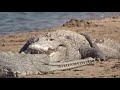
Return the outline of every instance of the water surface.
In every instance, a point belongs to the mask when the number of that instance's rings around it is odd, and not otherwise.
[[[120,12],[0,12],[0,35],[13,33],[20,32],[24,32],[37,30],[42,29],[51,28],[55,26],[60,26],[67,21],[69,21],[71,19],[97,19],[104,18],[109,16],[120,15]]]

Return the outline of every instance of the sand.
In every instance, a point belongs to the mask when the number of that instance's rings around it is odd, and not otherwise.
[[[45,30],[36,30],[29,32],[20,33],[16,33],[11,35],[1,35],[0,38],[0,52],[6,52],[10,51],[14,52],[18,52],[20,49],[30,37],[37,35],[43,35],[47,33],[48,32],[56,30],[63,30],[61,29],[70,30],[78,33],[82,32],[86,32],[87,33],[94,38],[101,39],[106,38],[110,38],[120,43],[120,16],[113,16],[115,17],[110,17],[98,20],[75,20],[73,19],[67,22],[62,26],[51,28],[49,28]],[[26,78],[120,78],[120,60],[116,59],[108,59],[110,60],[100,62],[96,62],[95,65],[79,67],[74,69],[63,71],[57,71],[42,75],[34,75],[26,76]]]

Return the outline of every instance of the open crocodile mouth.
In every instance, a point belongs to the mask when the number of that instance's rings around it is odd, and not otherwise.
[[[61,47],[67,47],[65,45],[61,44],[59,45],[54,49],[50,48],[51,47],[41,49],[39,48],[40,49],[36,48],[32,47],[33,48],[28,47],[27,49],[27,53],[32,54],[45,54],[50,55],[57,51],[58,48]]]
[[[45,54],[49,55],[53,53],[54,52],[56,52],[56,49],[47,48],[49,49],[46,51],[42,50],[38,50],[29,48],[27,50],[28,52],[26,53],[33,54]]]

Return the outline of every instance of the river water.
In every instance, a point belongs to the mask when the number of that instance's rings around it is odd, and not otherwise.
[[[33,31],[35,30],[51,28],[55,26],[60,26],[67,21],[69,21],[71,19],[98,19],[107,17],[111,16],[120,15],[120,12],[0,12],[0,35],[9,34],[19,32]]]

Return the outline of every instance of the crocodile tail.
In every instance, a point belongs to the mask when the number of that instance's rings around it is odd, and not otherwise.
[[[120,46],[117,42],[110,39],[103,38],[105,39],[101,42],[97,43],[98,48],[105,54],[107,60],[108,59],[112,58],[115,59],[120,59]]]
[[[83,33],[79,33],[84,36],[89,43],[91,47],[98,49],[98,47],[95,41],[94,43],[94,40],[92,39],[93,38],[88,35],[89,34]]]
[[[116,41],[113,40],[109,38],[109,39],[104,38],[103,43],[102,41],[102,45],[106,46],[119,51],[120,53],[120,44]]]

